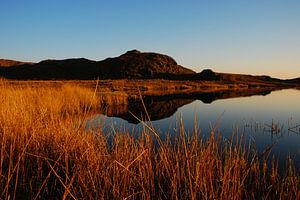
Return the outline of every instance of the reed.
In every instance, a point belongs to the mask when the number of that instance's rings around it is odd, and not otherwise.
[[[58,87],[35,87],[31,85],[21,87],[2,84],[0,92],[0,199],[151,199],[300,199],[300,181],[299,170],[294,166],[292,158],[287,158],[286,172],[279,174],[276,158],[273,159],[270,165],[258,155],[255,149],[236,133],[228,141],[212,130],[210,137],[204,138],[196,128],[190,133],[184,132],[183,123],[179,123],[178,137],[167,136],[162,141],[150,125],[145,127],[138,137],[132,135],[128,132],[118,132],[109,136],[103,134],[101,129],[96,132],[88,131],[84,126],[86,118],[92,109],[97,109],[99,99],[93,91],[69,84]]]

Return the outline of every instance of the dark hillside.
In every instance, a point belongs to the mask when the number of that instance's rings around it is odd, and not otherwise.
[[[24,64],[19,66],[15,66],[7,68],[0,68],[0,76],[12,79],[25,79],[23,80],[32,79],[40,80],[63,79],[68,79],[87,80],[100,78],[101,79],[112,79],[133,78],[137,79],[150,78],[159,78],[163,77],[167,78],[173,75],[196,74],[193,71],[178,65],[174,59],[165,55],[154,53],[144,53],[134,50],[126,53],[118,57],[106,59],[102,61],[93,61],[82,58],[61,60],[48,60],[42,61],[36,64]]]
[[[196,72],[178,65],[174,59],[166,55],[159,54],[155,53],[143,53],[137,50],[133,50],[127,52],[119,57],[113,58],[109,58],[98,62],[101,67],[102,65],[103,74],[108,74],[111,76],[117,76],[117,78],[153,78],[162,76],[166,74],[172,75],[193,74]]]
[[[294,79],[290,79],[284,81],[292,84],[300,84],[300,78],[296,78]]]

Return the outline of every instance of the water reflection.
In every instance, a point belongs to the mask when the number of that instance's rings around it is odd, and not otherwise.
[[[178,119],[181,115],[186,132],[193,130],[195,125],[195,118],[198,127],[204,137],[210,134],[212,127],[216,126],[219,133],[225,138],[230,138],[233,131],[245,136],[247,141],[252,141],[256,149],[263,151],[272,145],[272,152],[269,156],[275,155],[279,160],[280,167],[284,165],[286,157],[290,155],[300,168],[300,109],[299,105],[300,95],[300,91],[291,89],[278,91],[262,90],[232,91],[213,93],[183,94],[155,96],[144,96],[142,101],[138,98],[116,98],[119,103],[106,102],[106,111],[90,119],[87,124],[87,128],[102,128],[106,132],[112,132],[120,127],[129,131],[133,134],[138,134],[143,129],[143,125],[134,116],[140,119],[147,119],[144,108],[143,101],[148,112],[153,125],[156,131],[163,137],[167,133],[176,135],[176,131],[178,127]]]
[[[196,100],[200,100],[202,102],[206,104],[210,104],[215,101],[219,99],[224,99],[242,97],[257,95],[261,95],[265,96],[271,93],[271,90],[267,89],[263,89],[259,90],[235,90],[231,91],[211,92],[207,92],[191,94],[174,94],[170,95],[150,96],[145,96],[141,99],[142,98],[132,98],[128,97],[127,99],[115,97],[109,97],[103,98],[102,104],[104,105],[102,111],[106,115],[110,117],[117,117],[125,120],[130,123],[135,124],[140,123],[140,120],[144,120],[149,121],[148,117],[153,121],[160,120],[172,116],[179,108]],[[117,99],[117,101],[111,101],[111,99]]]

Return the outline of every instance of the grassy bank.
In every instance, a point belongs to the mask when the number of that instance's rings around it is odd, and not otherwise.
[[[100,93],[112,93],[116,92],[120,94],[131,96],[139,96],[140,92],[143,95],[155,95],[186,94],[190,94],[208,92],[236,91],[257,90],[257,91],[272,90],[287,88],[298,88],[294,85],[285,84],[267,83],[263,83],[251,82],[247,83],[243,82],[235,82],[213,81],[189,81],[154,79],[142,79],[138,80],[130,79],[120,79],[118,80],[101,80],[97,81],[91,80],[73,80],[63,81],[59,80],[53,81],[21,81],[9,80],[3,81],[9,85],[23,87],[29,84],[35,87],[60,87],[66,83],[74,85],[74,84],[79,85],[86,88],[94,88],[98,82],[99,86],[97,92]],[[1,86],[1,80],[0,83]]]
[[[295,199],[300,198],[300,181],[299,170],[294,167],[291,159],[287,158],[286,172],[279,176],[276,160],[270,165],[241,139],[235,144],[212,133],[210,138],[204,140],[196,129],[188,137],[181,126],[176,139],[166,139],[162,141],[149,126],[138,138],[134,138],[130,133],[116,133],[112,138],[112,145],[109,145],[108,138],[102,134],[100,129],[96,135],[85,129],[84,122],[90,111],[98,108],[101,97],[96,96],[92,90],[68,84],[64,84],[54,87],[48,85],[36,87],[31,85],[13,85],[2,82],[0,89],[0,199],[131,199]]]

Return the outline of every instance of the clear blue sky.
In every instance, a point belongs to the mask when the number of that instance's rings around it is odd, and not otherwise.
[[[4,58],[28,61],[38,61],[49,58],[57,59],[75,57],[83,57],[98,60],[119,55],[130,49],[136,49],[167,54],[176,59],[179,64],[192,68],[196,71],[200,71],[204,68],[211,68],[216,71],[258,74],[268,74],[280,78],[300,77],[300,0],[294,0],[197,0],[159,0],[108,0],[104,1],[76,0],[0,0],[0,58]]]

